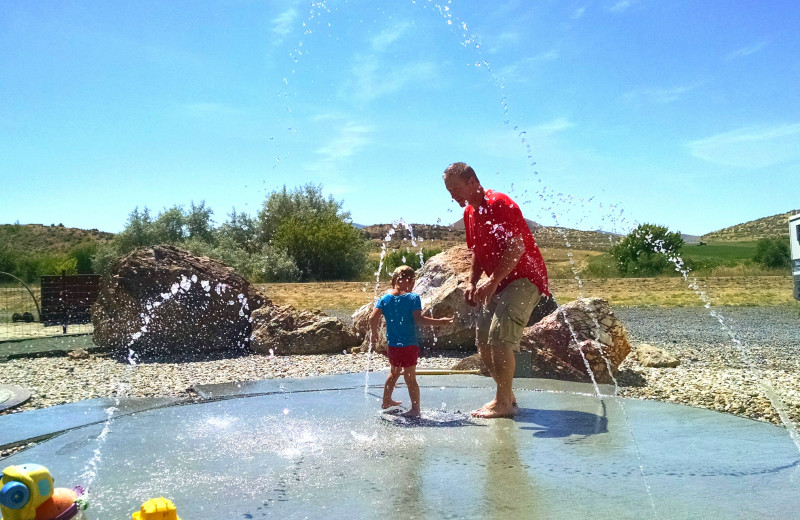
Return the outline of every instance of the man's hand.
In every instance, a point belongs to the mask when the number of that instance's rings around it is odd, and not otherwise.
[[[500,283],[491,277],[480,282],[474,293],[473,298],[476,303],[486,305],[490,302],[489,301],[496,291],[499,284]]]
[[[475,300],[475,294],[476,288],[474,283],[468,283],[465,292],[465,300],[468,305],[472,306],[476,306],[477,304]]]

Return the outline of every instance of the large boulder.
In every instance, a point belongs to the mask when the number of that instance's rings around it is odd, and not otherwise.
[[[339,353],[358,345],[360,341],[350,328],[337,318],[327,316],[321,313],[314,313],[307,311],[298,311],[290,306],[278,306],[266,305],[253,312],[253,329],[251,348],[258,353],[274,355],[285,355]]]
[[[96,345],[119,348],[128,347],[137,353],[160,352],[212,351],[248,346],[251,333],[251,312],[270,303],[268,299],[254,290],[248,281],[221,263],[206,257],[198,257],[176,247],[167,245],[135,250],[115,263],[110,274],[101,280],[98,298],[91,310],[94,331],[93,340]]]
[[[611,310],[607,302],[601,298],[582,298],[563,305],[536,324],[525,329],[521,343],[521,348],[533,352],[533,362],[540,375],[558,379],[587,382],[592,379],[586,367],[589,366],[597,383],[612,383],[614,374],[631,349],[623,326]]]

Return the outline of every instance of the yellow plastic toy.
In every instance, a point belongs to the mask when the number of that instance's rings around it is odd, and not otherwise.
[[[170,500],[163,497],[149,499],[142,505],[140,511],[134,512],[132,515],[133,520],[179,520],[175,506]]]
[[[54,487],[52,477],[46,467],[36,464],[25,464],[18,466],[9,466],[3,470],[0,492],[0,511],[4,520],[34,520],[36,516],[36,509],[43,503],[52,496]]]
[[[73,490],[64,488],[54,488],[54,481],[49,471],[45,467],[38,464],[24,464],[17,466],[9,466],[4,469],[0,481],[0,512],[3,520],[76,520],[84,518],[82,511],[86,506],[85,500],[78,497],[84,492],[79,486]]]

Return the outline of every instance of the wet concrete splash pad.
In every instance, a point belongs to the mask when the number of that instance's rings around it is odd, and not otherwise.
[[[213,400],[198,404],[157,408],[119,417],[111,422],[108,434],[101,441],[102,422],[76,428],[5,460],[6,465],[34,462],[48,466],[60,486],[79,485],[96,450],[96,476],[90,489],[89,519],[125,519],[147,499],[164,495],[174,502],[182,519],[329,518],[787,518],[797,514],[800,456],[786,431],[778,427],[718,413],[675,405],[588,395],[591,386],[521,379],[514,382],[521,411],[516,420],[474,420],[465,414],[491,397],[490,380],[477,376],[420,376],[424,420],[419,423],[385,422],[377,411],[384,373],[373,373],[366,392],[364,374],[200,387],[200,394]],[[395,395],[407,398],[403,387]],[[25,412],[13,419],[25,421]]]

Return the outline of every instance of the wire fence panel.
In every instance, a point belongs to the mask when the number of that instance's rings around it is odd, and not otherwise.
[[[12,275],[0,272],[0,341],[24,340],[68,334],[88,334],[94,330],[90,322],[89,308],[96,299],[99,280],[98,275],[77,275],[42,277],[42,285],[28,285]],[[41,305],[47,301],[48,307]],[[53,279],[59,280],[54,285]],[[76,282],[74,277],[80,277]]]

